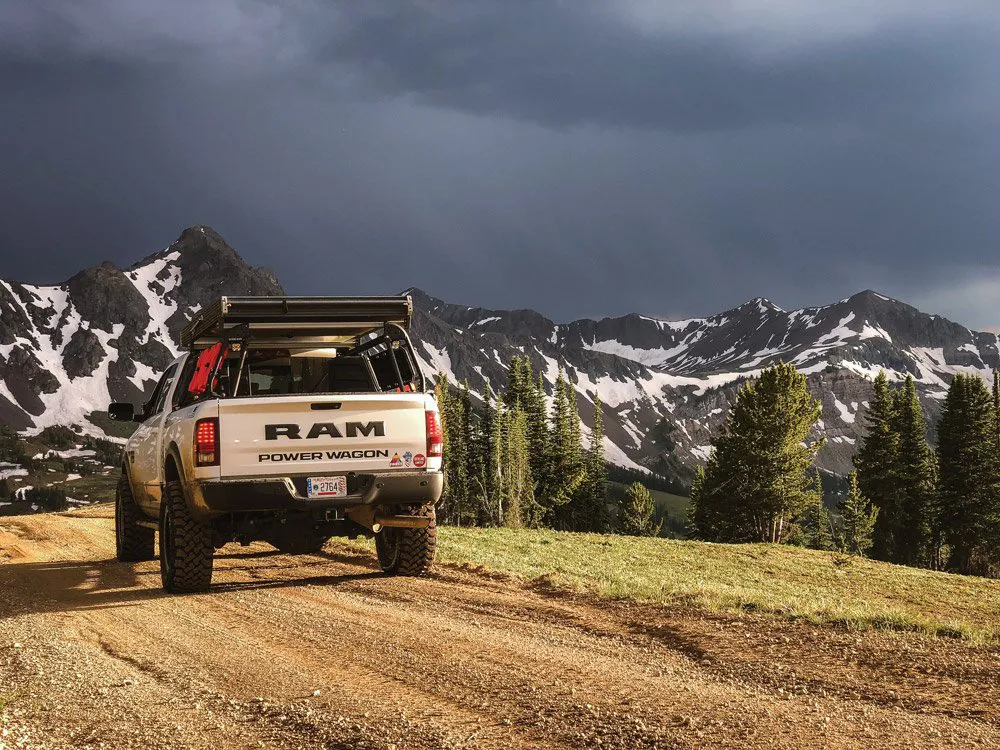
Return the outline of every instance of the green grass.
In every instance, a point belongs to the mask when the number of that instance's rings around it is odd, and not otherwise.
[[[65,482],[62,486],[68,496],[89,502],[102,502],[114,500],[116,486],[121,471],[116,469],[110,471],[106,474],[102,473],[95,473],[69,482]]]
[[[655,505],[671,518],[682,520],[686,519],[687,510],[691,500],[687,497],[656,490],[649,490]],[[616,503],[627,492],[627,485],[616,482],[609,482],[609,498]]]
[[[1000,581],[910,568],[780,545],[736,545],[533,530],[482,529],[445,527],[440,530],[439,561],[477,566],[530,580],[544,577],[555,584],[605,597],[651,602],[688,604],[714,611],[754,611],[824,623],[835,623],[854,629],[882,629],[916,631],[933,635],[957,637],[980,643],[1000,641]]]
[[[45,488],[55,487],[64,490],[67,496],[86,503],[113,501],[120,471],[112,467],[92,467],[92,473],[67,482],[68,475],[64,470],[62,459],[36,459],[34,463],[34,468],[29,475],[8,478],[8,486],[12,492],[24,487]],[[10,505],[0,506],[0,517],[32,512],[30,502],[17,501],[13,497],[2,499]],[[53,449],[37,444],[28,443],[31,455],[38,453],[45,453]],[[69,503],[70,508],[77,507],[77,503]]]
[[[686,519],[688,509],[690,502],[690,498],[656,490],[650,490],[650,493],[657,507],[663,509],[669,517],[682,520]]]

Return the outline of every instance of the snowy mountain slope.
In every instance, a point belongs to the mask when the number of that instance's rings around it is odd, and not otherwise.
[[[250,268],[214,231],[204,226],[187,229],[170,247],[122,270],[109,263],[82,271],[64,283],[47,287],[0,280],[0,421],[21,430],[36,431],[53,424],[78,424],[89,432],[100,433],[107,424],[100,416],[111,400],[142,401],[168,362],[176,356],[178,332],[194,311],[222,294],[281,294],[282,288],[270,271]]]
[[[810,386],[823,403],[822,431],[829,439],[819,465],[835,473],[848,472],[861,430],[871,379],[882,368],[896,381],[913,374],[930,418],[935,418],[950,377],[959,370],[987,375],[1000,364],[997,335],[977,332],[868,290],[828,306],[786,312],[762,298],[706,319],[670,321],[635,315],[558,324],[531,310],[494,310],[450,304],[413,289],[415,305],[413,336],[416,350],[429,372],[445,372],[453,382],[465,380],[479,397],[506,381],[506,366],[514,354],[526,354],[550,390],[561,368],[575,386],[584,425],[591,423],[593,397],[599,393],[604,405],[607,457],[624,466],[642,465],[671,476],[688,477],[696,462],[706,460],[711,433],[722,424],[740,382],[779,360],[792,361],[809,375]],[[195,311],[223,294],[282,294],[282,288],[271,271],[251,268],[211,228],[195,227],[184,231],[171,246],[122,271],[110,264],[87,269],[60,285],[36,286],[0,280],[0,422],[31,433],[51,424],[77,424],[93,434],[116,427],[102,416],[110,400],[142,401],[176,351],[179,330]]]

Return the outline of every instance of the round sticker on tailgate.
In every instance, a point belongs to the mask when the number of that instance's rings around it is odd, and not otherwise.
[[[413,465],[418,468],[422,468],[426,462],[425,456],[422,454],[416,454],[413,458]]]

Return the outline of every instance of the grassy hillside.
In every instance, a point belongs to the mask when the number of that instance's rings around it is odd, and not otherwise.
[[[27,438],[19,437],[8,431],[0,431],[0,516],[55,510],[113,499],[119,473],[118,468],[120,447],[103,440],[95,440],[78,435],[67,428],[49,428],[38,436]],[[59,491],[44,498],[37,497],[37,490],[54,490]]]
[[[656,506],[658,515],[665,519],[663,534],[667,536],[684,536],[682,532],[686,523],[687,514],[690,498],[654,489],[650,493]],[[627,485],[617,482],[609,482],[608,489],[608,498],[616,506],[627,491]]]
[[[690,503],[690,498],[683,496],[669,493],[657,490],[650,490],[651,495],[658,509],[662,509],[665,514],[672,518],[678,519],[682,521],[686,519],[687,510]]]
[[[601,596],[656,602],[679,602],[722,611],[755,611],[861,628],[908,630],[985,642],[1000,642],[1000,581],[941,573],[778,545],[733,545],[534,530],[447,528],[440,531],[439,561],[479,566],[529,579],[548,577],[556,584],[593,592]]]

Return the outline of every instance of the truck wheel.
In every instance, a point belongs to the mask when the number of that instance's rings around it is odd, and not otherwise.
[[[165,485],[160,524],[160,557],[161,579],[164,590],[171,593],[193,593],[207,591],[210,587],[213,569],[213,549],[210,526],[194,518],[186,503],[181,482],[169,481]]]
[[[429,527],[416,529],[387,527],[375,535],[377,557],[381,568],[388,575],[422,576],[428,572],[434,560],[436,544],[436,514],[432,504],[397,509],[399,514],[406,515],[422,516],[430,519]]]
[[[153,560],[155,556],[155,530],[137,525],[145,517],[135,502],[128,477],[123,474],[118,481],[116,493],[115,525],[116,529],[116,557],[119,562],[136,562]]]

